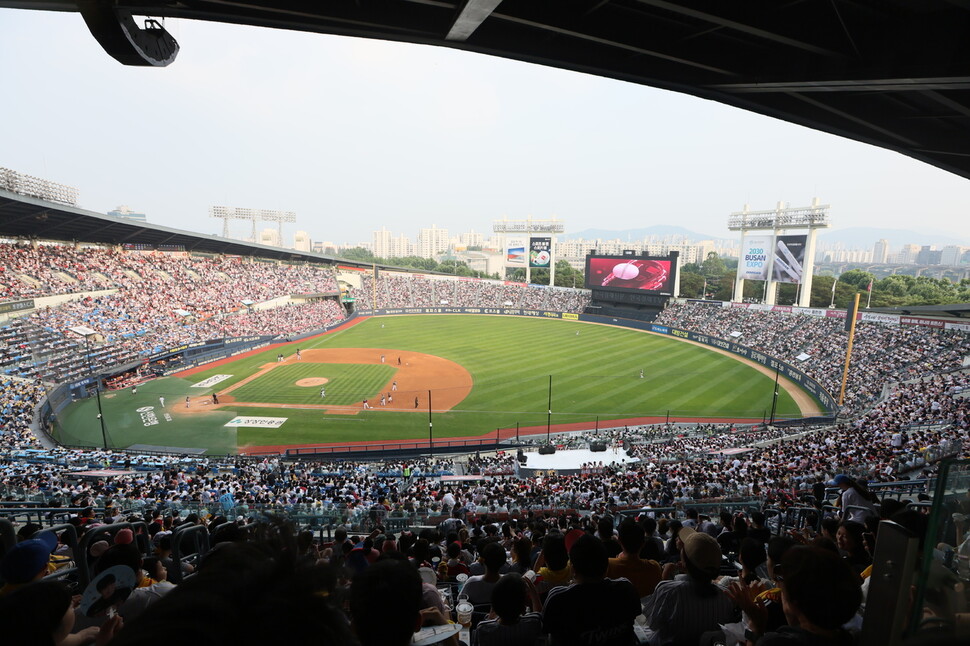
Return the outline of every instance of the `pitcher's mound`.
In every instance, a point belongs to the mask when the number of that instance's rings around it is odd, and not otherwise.
[[[304,378],[295,382],[295,385],[301,387],[311,387],[320,386],[324,385],[329,382],[329,378]]]

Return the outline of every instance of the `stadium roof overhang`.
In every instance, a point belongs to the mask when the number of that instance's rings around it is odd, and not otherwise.
[[[144,244],[156,248],[160,245],[180,246],[189,252],[254,256],[277,260],[348,264],[352,266],[367,267],[372,265],[326,255],[245,242],[213,235],[207,235],[156,225],[127,220],[17,194],[0,189],[0,237],[64,241],[115,245],[132,244]],[[391,270],[395,267],[380,266]]]
[[[866,311],[904,315],[910,315],[938,317],[970,318],[970,304],[949,304],[945,305],[907,306],[876,308],[867,309]]]
[[[0,190],[0,236],[110,244],[140,243],[156,247],[160,245],[179,245],[190,251],[225,254],[254,255],[276,259],[334,260],[332,257],[234,240],[215,236],[206,236],[182,230],[127,220],[37,199]]]
[[[205,20],[444,46],[593,74],[690,94],[896,151],[970,179],[970,0],[873,0],[712,2],[708,0],[379,0],[247,0],[236,2],[221,0],[87,0],[0,0],[0,6],[77,12],[79,6],[118,13]]]
[[[84,243],[121,245],[126,244],[145,244],[157,249],[159,245],[171,245],[184,248],[188,252],[237,255],[289,261],[348,265],[354,267],[371,268],[372,264],[328,255],[264,245],[128,220],[17,194],[0,189],[0,237],[19,238],[34,240],[73,241]],[[416,269],[378,264],[379,269],[413,272]],[[423,273],[438,274],[442,272],[423,271]]]

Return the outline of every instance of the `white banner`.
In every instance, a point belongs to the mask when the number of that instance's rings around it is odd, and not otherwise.
[[[224,374],[217,374],[219,375],[214,375],[202,381],[192,385],[193,388],[208,388],[232,377],[234,375]]]
[[[740,277],[746,280],[767,280],[769,260],[774,247],[774,236],[747,236],[744,240],[739,267]]]
[[[248,427],[271,428],[279,428],[289,418],[275,417],[236,417],[224,426],[228,427]]]
[[[900,319],[899,315],[894,315],[882,313],[866,312],[862,312],[861,317],[862,321],[883,323],[888,325],[897,326],[900,324]]]

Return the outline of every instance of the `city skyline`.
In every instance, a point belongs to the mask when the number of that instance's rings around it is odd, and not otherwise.
[[[77,14],[0,9],[0,54],[8,63],[5,84],[11,96],[23,97],[5,106],[11,124],[0,165],[80,189],[81,207],[105,213],[124,203],[154,223],[205,233],[220,233],[221,223],[206,216],[212,205],[296,211],[298,220],[284,232],[306,231],[311,239],[345,244],[367,240],[380,225],[411,235],[432,223],[455,231],[473,229],[489,236],[493,219],[560,217],[573,232],[596,227],[623,229],[673,222],[712,236],[728,238],[727,215],[749,203],[753,209],[772,209],[778,201],[807,205],[816,196],[832,207],[833,229],[873,226],[912,228],[963,238],[970,201],[970,182],[894,153],[692,97],[596,77],[441,48],[174,20],[167,24],[184,49],[170,69],[124,68],[101,51]],[[68,96],[72,110],[62,110]]]

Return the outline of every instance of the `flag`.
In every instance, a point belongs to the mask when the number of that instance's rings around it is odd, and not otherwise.
[[[870,293],[872,292],[873,285],[873,281],[871,278],[867,286],[867,292]]]

